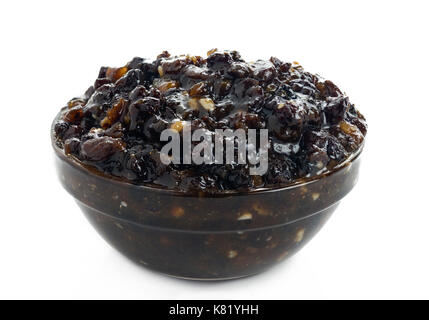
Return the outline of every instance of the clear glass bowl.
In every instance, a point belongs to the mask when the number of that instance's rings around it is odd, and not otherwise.
[[[124,180],[109,176],[81,163],[74,157],[65,155],[62,149],[56,146],[53,132],[51,132],[57,170],[63,187],[72,195],[90,222],[106,241],[126,256],[144,266],[165,274],[182,278],[204,280],[218,280],[242,277],[258,273],[291,256],[305,245],[320,229],[335,210],[341,200],[353,187],[357,180],[360,162],[360,150],[335,170],[306,181],[298,181],[292,185],[271,189],[264,189],[243,193],[234,191],[215,194],[191,194],[141,185],[135,185]]]

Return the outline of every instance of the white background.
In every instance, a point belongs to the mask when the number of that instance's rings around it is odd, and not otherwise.
[[[429,120],[428,86],[429,82],[428,9],[426,1],[292,1],[136,1],[2,1],[0,5],[0,163],[1,177],[0,264],[0,298],[46,298],[229,299],[370,298],[429,298],[428,124]],[[240,280],[216,283],[191,282],[169,278],[139,267],[125,259],[104,242],[86,221],[71,197],[61,188],[55,173],[49,135],[50,124],[58,109],[74,96],[79,95],[93,82],[101,65],[120,66],[135,56],[152,58],[165,49],[176,54],[187,53],[203,55],[213,47],[239,50],[246,59],[268,58],[273,55],[287,61],[297,60],[309,71],[319,73],[347,92],[369,123],[369,131],[363,156],[360,181],[319,234],[300,252],[291,259],[260,275]]]

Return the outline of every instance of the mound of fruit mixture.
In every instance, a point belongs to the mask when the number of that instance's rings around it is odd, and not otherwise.
[[[345,94],[332,82],[305,71],[298,63],[287,63],[273,57],[268,60],[244,61],[238,52],[210,50],[207,58],[185,55],[172,57],[166,50],[153,61],[136,57],[121,68],[102,67],[95,82],[82,97],[71,99],[62,111],[54,125],[56,144],[68,155],[109,175],[119,177],[136,184],[142,184],[182,190],[203,190],[209,192],[223,190],[251,190],[259,188],[281,186],[329,172],[359,150],[363,143],[367,128],[365,120]],[[268,152],[268,170],[263,176],[249,176],[249,164],[163,164],[160,160],[160,151],[165,142],[160,142],[160,134],[165,129],[171,128],[180,132],[184,121],[190,122],[192,129],[202,128],[214,133],[215,129],[268,129],[270,146]]]

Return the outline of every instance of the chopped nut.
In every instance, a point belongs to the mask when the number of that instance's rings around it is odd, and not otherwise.
[[[207,56],[209,56],[213,53],[217,51],[217,48],[213,48],[215,49],[212,49],[207,52]]]
[[[206,83],[204,82],[199,82],[192,86],[189,90],[189,94],[191,97],[200,96],[204,95],[207,91],[206,88]]]
[[[199,106],[198,100],[197,98],[193,98],[188,101],[188,105],[190,108],[194,110],[198,110]]]
[[[122,98],[120,98],[117,103],[115,103],[109,110],[108,108],[106,116],[100,123],[101,127],[105,129],[109,127],[115,122],[117,121],[121,114],[126,104],[125,100]]]
[[[177,132],[181,132],[183,129],[183,125],[182,121],[177,121],[173,123],[170,128],[177,131]]]
[[[101,128],[96,128],[94,127],[90,129],[90,133],[92,133],[96,135],[102,135],[103,131]]]
[[[163,66],[158,66],[158,72],[161,78],[162,77],[164,76],[164,71],[162,67]]]
[[[265,216],[269,215],[269,211],[265,208],[260,205],[260,204],[256,202],[252,206],[252,208],[257,214]]]
[[[215,107],[215,105],[212,99],[208,98],[203,98],[199,100],[200,104],[202,105],[205,110],[209,111],[213,111]]]
[[[127,115],[129,114],[125,115],[124,120],[125,124],[129,125],[131,121],[131,119],[129,115]]]
[[[179,206],[177,206],[172,208],[171,213],[175,218],[179,218],[184,215],[185,212],[183,208]]]
[[[123,68],[119,68],[116,74],[116,75],[118,79],[120,78],[128,72],[128,68],[126,67],[121,67]]]
[[[248,212],[245,213],[239,216],[240,217],[236,220],[242,221],[240,220],[249,220],[253,218],[252,214]]]
[[[81,121],[81,120],[84,116],[84,112],[82,106],[78,105],[70,109],[65,113],[63,117],[64,121],[68,122],[69,123],[77,123]]]
[[[303,238],[305,231],[304,227],[303,229],[302,227],[301,230],[300,228],[296,234],[294,241],[297,243],[301,242]]]
[[[357,132],[359,132],[359,129],[354,125],[343,120],[338,124],[340,125],[340,129],[345,133],[351,135]]]
[[[288,251],[285,251],[285,252],[281,254],[277,257],[277,261],[279,262],[283,260],[284,260],[284,258],[288,255]]]
[[[312,199],[315,201],[320,197],[320,193],[313,193],[312,195]]]
[[[237,251],[233,250],[231,250],[228,252],[228,256],[227,254],[228,258],[229,258],[231,259],[236,257],[238,255]]]
[[[121,201],[120,206],[121,207],[127,207],[128,205],[125,201]]]
[[[73,99],[68,102],[68,108],[70,109],[74,107],[79,105],[84,106],[86,104],[84,100],[77,98]]]
[[[172,88],[175,88],[179,87],[179,86],[178,82],[174,81],[167,81],[162,83],[156,88],[162,92],[166,92],[168,90]]]
[[[285,105],[285,103],[278,103],[277,108],[278,109],[280,109],[284,107]]]
[[[104,128],[108,128],[110,124],[109,119],[108,121],[108,117],[106,117],[102,119],[100,123],[100,126]]]

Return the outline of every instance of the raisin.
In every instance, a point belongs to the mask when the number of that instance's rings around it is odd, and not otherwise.
[[[112,155],[120,151],[124,150],[124,146],[119,139],[115,139],[107,136],[97,137],[93,139],[90,139],[82,143],[81,147],[80,154],[84,160],[93,161],[101,161],[106,159]]]
[[[288,102],[287,101],[283,104],[279,104],[275,110],[277,117],[280,121],[281,123],[285,123],[288,126],[293,126],[298,125],[302,126],[306,119],[305,120],[306,115],[303,107],[295,103],[289,102]]]
[[[228,99],[225,100],[221,101],[216,105],[216,106],[213,112],[214,117],[218,120],[220,120],[226,117],[231,113],[234,108],[234,105],[232,101]]]
[[[227,74],[228,74],[235,78],[244,78],[248,77],[251,71],[250,67],[246,64],[241,62],[236,62],[232,63],[227,72]]]
[[[207,64],[209,68],[216,70],[224,68],[229,65],[234,61],[233,58],[229,52],[219,52],[218,51],[211,53],[207,58]]]
[[[285,63],[283,62],[279,59],[275,57],[271,57],[270,60],[270,62],[274,65],[277,70],[283,73],[284,73],[288,72],[291,66],[291,64],[289,63]]]
[[[210,77],[207,69],[205,68],[198,67],[194,65],[189,65],[185,67],[183,73],[183,78],[188,78],[196,80],[205,80],[209,78]]]
[[[266,175],[266,179],[269,184],[286,184],[292,181],[296,178],[296,173],[297,169],[295,164],[289,157],[285,156],[278,157],[269,159],[270,163],[269,169]]]
[[[135,69],[141,69],[142,66],[145,59],[138,57],[134,57],[126,66],[128,70]]]
[[[338,97],[341,93],[341,92],[337,86],[332,82],[329,80],[327,80],[323,82],[317,82],[316,85],[317,88],[320,92],[323,97]]]
[[[95,106],[97,109],[102,105],[106,103],[111,103],[114,93],[115,88],[114,84],[105,84],[98,88],[94,92],[89,99],[86,105],[84,106],[88,109],[90,109]],[[93,110],[94,114],[97,114],[99,110]]]
[[[74,125],[70,125],[66,131],[62,134],[62,140],[66,140],[73,137],[77,137],[82,133],[82,129],[80,126]]]
[[[185,60],[187,59],[179,58],[174,58],[176,59],[168,60],[166,61],[161,63],[161,67],[165,75],[175,75],[179,74],[180,70],[185,67],[188,63],[189,62]]]
[[[134,101],[140,98],[146,97],[149,94],[146,88],[142,85],[138,85],[130,92],[129,97],[131,101]]]
[[[340,96],[342,97],[335,98],[331,98],[325,107],[323,111],[326,118],[327,123],[333,125],[331,124],[336,124],[340,122],[345,116],[345,114],[350,104],[349,101],[348,97]]]
[[[215,97],[220,98],[225,97],[231,90],[232,86],[232,82],[228,80],[217,79],[214,81],[213,88],[213,93]]]
[[[160,106],[160,100],[156,98],[151,97],[147,97],[142,99],[137,100],[130,105],[129,112],[130,123],[129,130],[135,130],[137,126],[140,119],[144,119],[150,116],[157,114],[159,110]]]
[[[142,71],[138,69],[133,69],[128,72],[123,76],[115,83],[117,93],[118,92],[129,92],[133,90],[136,86],[144,82],[144,75]]]
[[[271,62],[267,61],[259,60],[252,65],[252,68],[253,76],[257,79],[261,81],[266,82],[271,81],[276,75],[276,71],[274,66]]]
[[[265,127],[265,124],[260,118],[258,114],[245,113],[240,112],[236,114],[230,120],[230,126],[234,129],[239,129],[239,128],[247,130],[248,129],[261,129]]]
[[[70,155],[68,154],[73,154],[77,155],[81,141],[77,138],[69,138],[71,139],[67,139],[64,144],[64,148],[65,154]]]
[[[100,78],[96,79],[95,84],[94,82],[94,87],[96,91],[99,87],[100,87],[106,84],[109,84],[113,82],[108,78],[104,77],[105,78]]]
[[[349,122],[359,128],[359,129],[363,135],[366,135],[367,131],[367,125],[364,118],[363,117],[358,111],[356,116],[349,115],[346,117]]]
[[[58,138],[63,139],[63,137],[65,133],[69,128],[69,124],[67,122],[60,120],[56,122],[54,126],[54,130],[55,134]]]

